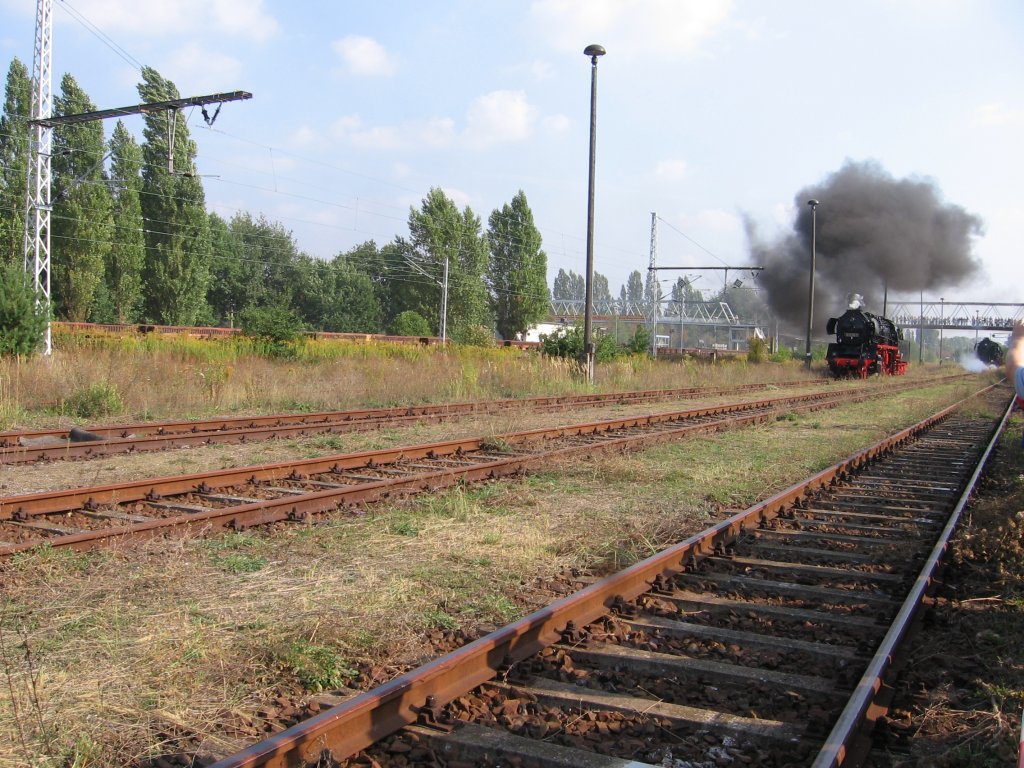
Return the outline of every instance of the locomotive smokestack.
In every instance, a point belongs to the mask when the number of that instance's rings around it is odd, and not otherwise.
[[[766,266],[760,279],[767,301],[777,316],[795,331],[806,318],[806,294],[811,245],[811,212],[802,202],[811,198],[823,200],[818,216],[816,238],[816,276],[819,300],[815,302],[814,333],[823,334],[823,322],[842,308],[835,299],[853,289],[863,294],[867,306],[881,308],[885,288],[900,292],[932,291],[962,283],[979,271],[980,261],[972,255],[972,239],[982,233],[982,220],[959,206],[944,203],[934,182],[926,179],[895,179],[876,162],[848,163],[820,183],[800,190],[794,198],[797,215],[792,232],[771,243],[760,240],[749,219],[747,225],[751,262]]]

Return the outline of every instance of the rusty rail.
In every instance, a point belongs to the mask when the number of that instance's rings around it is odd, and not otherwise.
[[[753,530],[803,499],[923,433],[968,401],[969,397],[732,517],[649,558],[461,648],[216,763],[214,768],[282,767],[316,763],[320,758],[344,759],[494,677],[499,671],[558,641],[568,629],[585,626],[610,612],[616,604],[634,599],[659,584],[693,567],[700,559],[722,549],[744,531]],[[856,731],[873,692],[879,687],[874,678],[885,671],[873,662],[844,717],[844,731]],[[928,582],[945,544],[939,543],[918,581]],[[825,762],[821,765],[838,765],[847,751],[845,735],[835,735],[837,762]],[[904,629],[893,629],[886,638],[899,639]],[[887,658],[892,651],[887,643],[878,651]],[[898,621],[902,624],[910,620],[901,610]],[[916,601],[921,595],[916,586],[911,597]]]
[[[223,528],[236,530],[283,520],[301,521],[313,514],[344,508],[397,494],[443,488],[464,480],[475,481],[517,473],[557,457],[625,449],[763,421],[783,409],[798,411],[846,404],[878,396],[875,391],[859,390],[808,394],[519,432],[488,439],[467,438],[436,443],[117,484],[0,498],[0,523],[29,525],[42,516],[81,510],[86,517],[105,516],[104,506],[135,502],[160,504],[170,496],[186,494],[211,494],[218,489],[267,481],[300,480],[321,473],[341,474],[357,469],[401,462],[411,463],[483,453],[482,459],[437,469],[423,468],[404,476],[347,484],[319,483],[327,489],[286,495],[271,499],[249,500],[223,507],[191,509],[181,514],[78,532],[56,531],[56,535],[29,541],[0,542],[0,558],[26,551],[42,543],[87,551],[114,539],[147,538],[179,527],[194,531]],[[526,452],[536,445],[580,438],[581,444],[560,444]],[[497,442],[520,452],[489,451],[484,450]],[[914,387],[908,384],[886,389],[893,392]],[[115,511],[114,516],[124,518],[124,513]]]

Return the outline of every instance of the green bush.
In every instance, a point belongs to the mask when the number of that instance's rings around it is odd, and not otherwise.
[[[0,265],[0,356],[18,356],[29,355],[37,351],[42,343],[47,322],[46,309],[37,306],[35,292],[27,276],[19,267],[13,264]]]
[[[120,413],[124,410],[124,404],[120,394],[115,386],[108,382],[97,382],[71,395],[65,402],[66,411],[71,415],[83,418],[88,418],[113,415]]]
[[[460,327],[453,340],[457,343],[468,346],[481,347],[495,346],[495,339],[493,331],[485,326],[481,325],[469,325],[471,326]]]
[[[768,345],[764,339],[756,336],[753,336],[748,339],[748,347],[747,358],[748,362],[756,364],[762,363],[767,361],[769,357],[768,350]]]
[[[637,354],[646,353],[650,351],[651,347],[651,333],[645,326],[638,326],[632,338],[627,345],[627,350],[632,353]]]
[[[272,342],[276,344],[291,342],[300,337],[305,330],[303,322],[293,310],[278,306],[267,306],[263,307],[250,307],[240,313],[240,320],[243,333],[248,336]]]
[[[583,355],[583,329],[580,325],[569,328],[560,328],[549,334],[540,334],[541,352],[547,356],[578,359]],[[620,356],[623,352],[623,347],[617,343],[611,335],[602,335],[594,338],[594,347],[595,361],[601,363],[609,362]]]
[[[579,325],[571,328],[559,328],[549,334],[540,334],[540,347],[543,354],[552,357],[570,358],[577,359],[583,354],[583,329]]]
[[[432,331],[429,322],[418,313],[411,310],[407,310],[402,312],[393,319],[389,332],[393,335],[403,336],[424,337],[432,336]]]

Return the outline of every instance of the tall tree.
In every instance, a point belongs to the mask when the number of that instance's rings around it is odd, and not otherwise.
[[[23,253],[27,175],[29,156],[29,130],[27,124],[31,111],[31,82],[29,73],[26,68],[17,58],[13,58],[7,74],[3,112],[0,116],[0,263],[21,263]]]
[[[657,272],[653,271],[648,271],[645,281],[643,298],[646,312],[656,311],[663,298],[662,288],[657,278]]]
[[[84,321],[87,317],[97,288],[103,280],[105,260],[111,249],[112,223],[111,217],[112,201],[103,168],[106,148],[101,120],[60,125],[54,130],[53,185],[55,189],[52,218],[52,247],[51,256],[54,303],[70,321]],[[54,99],[54,113],[59,116],[95,111],[96,107],[70,74],[64,74],[61,83],[61,93]]]
[[[142,300],[142,272],[145,261],[145,224],[142,214],[140,195],[141,185],[142,150],[121,121],[117,121],[110,141],[113,236],[105,267],[105,286],[113,311],[113,319],[120,323],[133,322],[138,319]]]
[[[549,311],[550,299],[546,281],[547,257],[541,247],[542,241],[540,233],[536,227],[524,192],[520,190],[509,204],[493,211],[489,217],[488,240],[490,254],[487,275],[497,330],[502,338],[511,339],[546,317]]]
[[[555,300],[567,300],[571,299],[570,276],[564,269],[560,268],[553,282],[552,295]]]
[[[445,260],[448,264],[448,325],[451,337],[457,340],[470,337],[481,327],[490,327],[492,323],[487,287],[484,278],[487,265],[488,248],[481,232],[481,221],[468,206],[460,212],[454,202],[438,188],[432,188],[422,202],[420,209],[410,209],[409,226],[413,258],[419,262],[418,266],[437,278],[422,277],[418,279],[438,301],[436,307],[440,306],[440,288],[434,281],[442,278]]]
[[[599,314],[613,314],[614,310],[613,303],[613,298],[610,291],[609,281],[606,276],[598,272],[594,272],[593,281],[593,303],[594,311]]]
[[[627,308],[628,314],[637,311],[644,306],[644,286],[641,274],[637,269],[629,274],[626,284],[622,288],[620,296]]]
[[[145,115],[141,204],[146,223],[146,259],[143,273],[146,316],[161,323],[188,325],[193,323],[204,303],[209,274],[211,247],[203,186],[193,170],[197,149],[191,138],[184,118],[175,111],[159,111]],[[144,66],[138,92],[144,103],[180,99],[177,88],[152,68]],[[173,174],[169,168],[170,149],[173,149]]]

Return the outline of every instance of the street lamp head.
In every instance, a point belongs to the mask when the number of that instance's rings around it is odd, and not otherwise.
[[[807,200],[807,204],[812,207],[812,210],[816,208],[819,204],[819,201],[815,199]]]
[[[584,51],[584,55],[591,57],[593,63],[596,65],[597,58],[606,54],[606,49],[602,46],[598,44],[591,44],[586,47]]]

